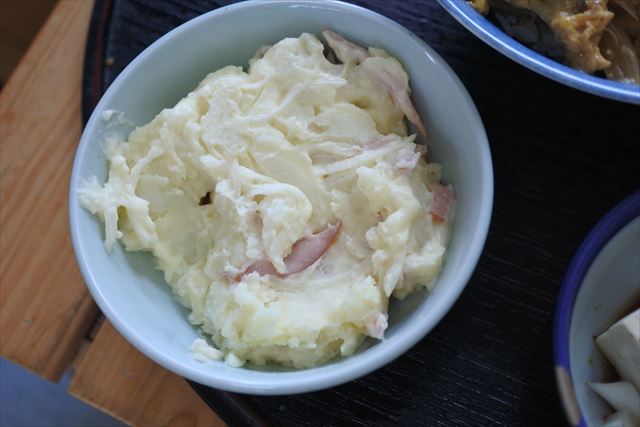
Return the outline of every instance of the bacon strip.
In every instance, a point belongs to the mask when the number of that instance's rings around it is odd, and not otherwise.
[[[398,152],[396,159],[395,167],[399,173],[405,175],[409,175],[413,170],[416,167],[420,154],[407,149],[403,149]]]
[[[427,135],[426,129],[421,119],[410,98],[410,89],[407,83],[399,79],[382,69],[375,69],[374,77],[378,79],[386,89],[391,97],[394,103],[405,115],[410,122],[414,124],[424,139]],[[335,32],[326,29],[322,33],[329,46],[333,49],[339,60],[344,63],[353,62],[358,65],[365,61],[368,56],[368,51],[362,47],[356,44],[351,42]]]
[[[375,338],[382,340],[384,337],[384,333],[388,326],[388,315],[381,313],[379,313],[374,320],[370,322],[366,325],[367,327],[368,335]]]
[[[279,277],[283,277],[275,268],[269,260],[263,259],[265,260],[260,260],[253,263],[243,272],[239,274],[235,279],[239,281],[242,276],[257,272],[260,276],[265,275],[274,275]]]
[[[256,272],[260,275],[273,275],[281,278],[304,270],[313,264],[324,255],[335,241],[338,233],[341,227],[341,222],[337,222],[336,224],[327,226],[324,230],[310,236],[306,236],[298,240],[292,247],[291,253],[283,260],[287,269],[287,273],[282,274],[277,271],[270,261],[266,260],[260,260],[253,263],[242,273],[237,276],[235,280],[239,280],[245,275]]]
[[[408,84],[401,80],[396,78],[392,75],[384,70],[380,69],[376,69],[374,75],[381,82],[388,92],[393,102],[405,115],[410,122],[414,124],[423,138],[426,138],[427,132],[425,127],[409,96],[410,90]]]
[[[332,48],[337,57],[342,63],[353,62],[357,65],[363,62],[367,58],[368,54],[367,50],[360,46],[347,40],[339,34],[329,30],[324,30],[322,34],[330,47]]]
[[[341,221],[336,224],[329,225],[322,231],[313,235],[304,237],[296,242],[293,246],[291,252],[284,260],[287,270],[287,274],[293,274],[302,271],[314,263],[326,253],[329,248],[334,242],[341,227]]]
[[[432,217],[435,222],[444,222],[447,220],[450,207],[454,194],[452,185],[444,186],[439,183],[436,183],[433,188],[433,202],[430,211]]]

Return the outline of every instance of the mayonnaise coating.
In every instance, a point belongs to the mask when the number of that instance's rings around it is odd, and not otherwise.
[[[302,34],[261,50],[250,62],[247,71],[230,65],[212,73],[174,107],[162,111],[151,122],[132,131],[127,141],[111,140],[104,144],[109,164],[109,180],[103,184],[94,177],[83,184],[78,193],[82,205],[105,222],[105,248],[109,249],[120,239],[128,251],[151,251],[178,300],[192,311],[188,320],[200,327],[235,366],[273,362],[300,368],[317,365],[333,358],[352,354],[366,336],[382,339],[387,325],[387,308],[390,297],[404,298],[418,287],[431,287],[442,265],[451,219],[447,204],[432,216],[434,196],[440,177],[440,166],[425,162],[424,146],[414,143],[415,135],[408,136],[404,117],[422,124],[409,98],[408,77],[399,62],[381,49],[343,46],[340,56],[355,52],[358,59],[335,64],[326,59],[322,42],[312,34]]]

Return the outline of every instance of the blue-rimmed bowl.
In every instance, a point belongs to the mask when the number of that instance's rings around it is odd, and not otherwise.
[[[542,55],[525,46],[504,32],[476,10],[465,0],[437,0],[441,5],[459,22],[480,39],[501,53],[531,70],[565,85],[606,98],[640,105],[640,87],[609,80],[591,75],[564,65]]]
[[[602,426],[604,418],[613,412],[586,383],[607,381],[605,362],[593,339],[640,302],[640,191],[637,191],[614,208],[600,221],[583,242],[570,265],[561,288],[556,308],[554,330],[554,357],[558,390],[569,422],[574,426]]]

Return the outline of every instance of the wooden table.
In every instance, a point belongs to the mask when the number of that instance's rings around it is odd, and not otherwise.
[[[58,381],[69,366],[76,370],[68,390],[71,394],[129,424],[151,426],[220,426],[224,424],[197,395],[184,379],[171,373],[144,356],[123,339],[108,322],[104,321],[87,290],[76,265],[70,242],[67,221],[67,195],[72,161],[81,133],[81,84],[85,42],[94,0],[61,0],[0,94],[0,349],[3,356],[51,381]]]

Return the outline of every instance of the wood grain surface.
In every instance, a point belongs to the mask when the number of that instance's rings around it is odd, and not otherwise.
[[[404,355],[371,375],[329,390],[293,396],[270,397],[244,396],[239,398],[270,424],[281,426],[316,425],[428,425],[545,426],[565,424],[554,384],[551,339],[556,297],[570,259],[589,230],[613,206],[640,186],[640,108],[585,94],[539,76],[495,52],[464,29],[433,0],[386,1],[370,0],[353,2],[395,19],[432,46],[456,72],[470,93],[482,117],[490,140],[495,172],[495,199],[493,220],[485,250],[467,289],[442,322],[425,338]],[[111,19],[105,38],[107,65],[98,71],[104,89],[145,46],[182,22],[231,1],[175,0],[160,2],[149,0],[113,0]],[[192,384],[214,409],[229,419],[242,420],[242,405],[227,403],[238,396]]]
[[[0,95],[0,349],[3,356],[53,381],[57,381],[72,361],[77,372],[70,386],[75,396],[106,411],[131,425],[158,426],[222,426],[222,422],[183,379],[160,367],[133,348],[107,323],[92,331],[98,312],[78,271],[69,239],[67,212],[67,197],[72,160],[82,130],[81,111],[82,74],[85,42],[94,1],[62,1],[57,6]]]
[[[67,196],[72,160],[81,132],[81,80],[85,38],[93,5],[93,1],[61,1],[57,6],[0,94],[0,348],[3,356],[51,380],[58,380],[74,356],[80,343],[98,312],[81,278],[72,253],[68,229]]]
[[[160,427],[165,426],[215,427],[225,425],[195,392],[184,379],[168,371],[147,358],[124,339],[108,322],[104,321],[100,326],[95,338],[76,365],[76,370],[69,388],[70,393],[78,398],[131,425]]]
[[[39,0],[30,2],[29,8],[24,7],[24,0],[2,0],[0,3],[0,84],[4,84],[30,45],[36,34],[50,14],[57,0]]]

